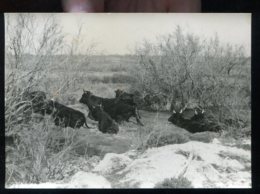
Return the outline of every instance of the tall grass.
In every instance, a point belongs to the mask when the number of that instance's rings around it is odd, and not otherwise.
[[[76,140],[78,135],[78,131],[69,128],[63,129],[58,127],[54,125],[52,119],[46,118],[38,124],[34,121],[27,124],[28,125],[22,124],[15,127],[19,127],[19,131],[16,135],[16,137],[19,141],[6,147],[7,150],[11,150],[6,154],[6,185],[17,183],[36,183],[45,182],[53,179],[58,180],[62,178],[63,174],[62,170],[66,168],[64,164],[73,154],[73,150],[78,142]]]

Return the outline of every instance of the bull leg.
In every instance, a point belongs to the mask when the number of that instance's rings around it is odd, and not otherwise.
[[[60,120],[57,118],[55,118],[54,122],[56,126],[59,126],[60,124]]]
[[[141,118],[141,117],[137,108],[135,109],[135,113],[140,120]]]
[[[144,125],[138,117],[136,117],[136,120],[139,125],[144,126]]]
[[[141,118],[137,109],[136,107],[135,109],[135,116],[136,120],[139,125],[143,126],[145,125],[141,122],[140,118],[141,120]]]

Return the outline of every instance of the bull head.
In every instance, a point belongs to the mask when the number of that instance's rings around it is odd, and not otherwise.
[[[125,92],[123,90],[117,89],[116,91],[115,89],[116,97],[122,96],[121,95]]]
[[[89,95],[91,94],[91,92],[83,89],[83,93]]]

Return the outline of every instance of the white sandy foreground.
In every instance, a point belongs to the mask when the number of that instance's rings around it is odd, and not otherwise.
[[[184,177],[189,180],[194,188],[251,188],[251,155],[250,150],[246,150],[230,146],[221,145],[216,138],[212,143],[205,143],[193,141],[182,144],[167,145],[162,147],[149,149],[143,153],[139,153],[132,151],[122,154],[109,153],[99,162],[91,172],[79,172],[72,176],[70,180],[65,182],[50,183],[13,185],[8,188],[113,188],[117,187],[138,188],[153,188],[157,183],[161,182],[167,178],[173,178]]]

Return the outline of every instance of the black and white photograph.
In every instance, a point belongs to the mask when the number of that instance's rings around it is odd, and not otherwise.
[[[5,189],[32,188],[80,188],[84,189],[93,188],[195,188],[252,188],[251,153],[251,14],[246,13],[78,13],[5,13],[5,142]]]

